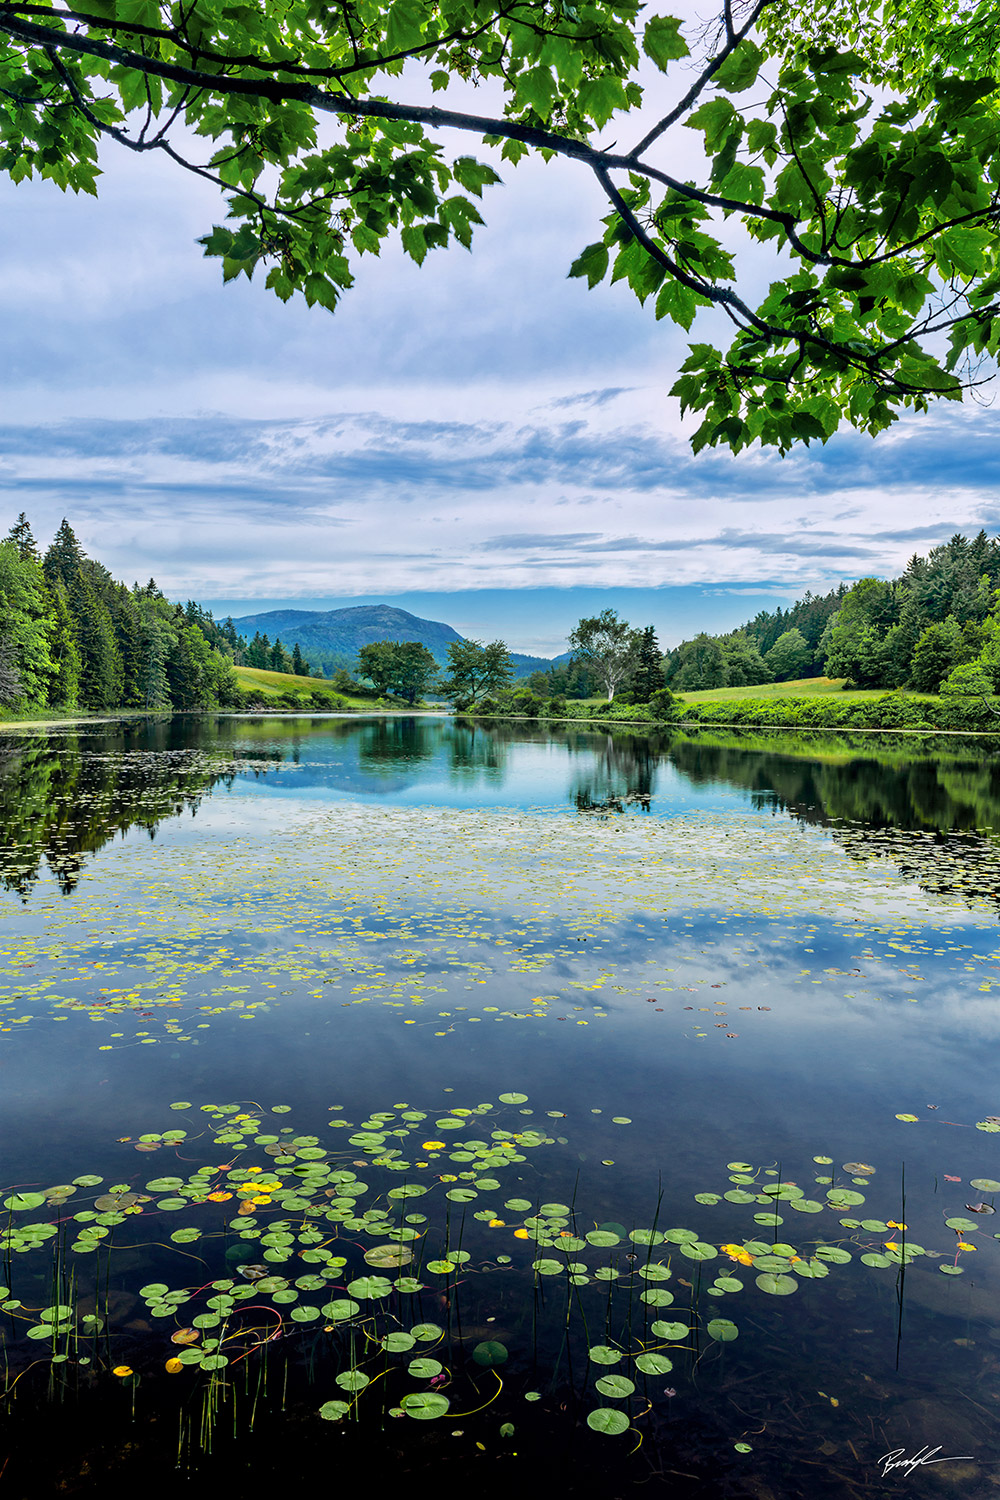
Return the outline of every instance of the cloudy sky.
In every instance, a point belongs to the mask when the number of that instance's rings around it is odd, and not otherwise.
[[[889,574],[956,530],[999,529],[997,409],[970,404],[899,424],[876,441],[851,433],[781,459],[772,453],[690,452],[676,401],[666,395],[684,355],[684,334],[642,310],[622,285],[594,290],[565,276],[571,261],[598,233],[601,204],[580,167],[556,163],[504,168],[505,186],[489,190],[474,250],[439,253],[419,269],[392,248],[360,262],[358,281],[336,314],[279,302],[258,283],[222,284],[218,261],[206,261],[194,240],[222,218],[215,189],[162,161],[108,148],[99,201],[66,197],[42,182],[0,186],[0,529],[25,509],[43,543],[66,514],[89,552],[128,582],[153,576],[172,598],[196,598],[223,613],[257,613],[278,602],[313,608],[385,599],[521,650],[556,653],[578,617],[611,604],[636,624],[655,623],[666,646],[699,629],[728,629],[765,607],[866,574]]]

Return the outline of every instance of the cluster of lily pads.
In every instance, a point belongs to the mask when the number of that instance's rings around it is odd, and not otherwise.
[[[748,1273],[761,1293],[784,1298],[856,1259],[873,1269],[901,1268],[921,1256],[936,1257],[951,1275],[979,1224],[960,1216],[945,1222],[959,1236],[955,1259],[912,1242],[901,1218],[856,1218],[876,1168],[860,1161],[842,1165],[851,1185],[838,1185],[830,1156],[813,1157],[814,1198],[774,1167],[732,1160],[727,1189],[694,1195],[703,1209],[725,1204],[752,1209],[756,1235],[727,1242],[690,1228],[594,1221],[576,1202],[550,1201],[540,1193],[549,1161],[538,1171],[530,1155],[566,1140],[549,1134],[562,1111],[536,1116],[523,1093],[509,1092],[490,1102],[429,1112],[401,1102],[354,1125],[331,1106],[327,1142],[281,1123],[290,1107],[231,1103],[200,1106],[209,1133],[175,1127],[119,1140],[119,1146],[142,1153],[210,1150],[210,1158],[185,1176],[163,1173],[138,1186],[87,1174],[39,1190],[20,1187],[4,1195],[0,1242],[7,1284],[0,1289],[0,1308],[9,1315],[8,1392],[31,1362],[104,1366],[119,1378],[139,1378],[116,1356],[126,1338],[98,1293],[113,1274],[116,1251],[133,1266],[143,1245],[158,1274],[137,1288],[151,1328],[137,1359],[141,1374],[205,1375],[212,1383],[277,1340],[296,1334],[324,1345],[332,1390],[319,1415],[332,1421],[352,1418],[377,1389],[382,1413],[427,1421],[447,1414],[462,1370],[504,1366],[511,1351],[500,1337],[458,1338],[451,1317],[461,1291],[490,1295],[486,1276],[518,1276],[524,1289],[520,1336],[541,1318],[565,1324],[575,1308],[597,1396],[623,1403],[671,1370],[679,1356],[690,1366],[711,1346],[734,1342],[738,1324],[701,1301],[744,1293]],[[837,1232],[809,1238],[778,1239],[786,1214],[837,1216]],[[632,1424],[622,1407],[600,1404],[586,1418],[594,1430],[614,1435]],[[445,1325],[426,1315],[425,1300],[450,1311]],[[1000,1193],[1000,1182],[982,1177],[971,1184],[981,1193]],[[503,1178],[537,1189],[503,1190]]]

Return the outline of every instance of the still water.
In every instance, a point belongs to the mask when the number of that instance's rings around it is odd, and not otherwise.
[[[992,1495],[1000,1472],[1000,1278],[997,1038],[1000,744],[953,738],[606,734],[416,718],[218,717],[5,735],[0,743],[0,1033],[5,1337],[8,1494],[109,1493],[166,1466],[187,1494],[235,1480],[243,1495],[308,1476],[325,1454],[361,1466],[371,1482],[431,1474],[490,1493],[553,1482],[565,1493],[793,1496]]]

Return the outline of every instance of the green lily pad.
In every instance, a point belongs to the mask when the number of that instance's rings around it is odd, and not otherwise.
[[[506,1363],[508,1356],[508,1351],[503,1344],[495,1340],[487,1340],[476,1345],[472,1353],[473,1360],[478,1364],[487,1368],[492,1368]]]
[[[619,1435],[628,1430],[629,1420],[626,1415],[617,1409],[601,1407],[591,1411],[587,1418],[587,1424],[592,1430],[609,1435]]]
[[[352,1296],[366,1300],[382,1298],[391,1294],[393,1288],[391,1283],[387,1278],[374,1276],[365,1276],[348,1283],[347,1290]]]
[[[713,1319],[707,1323],[707,1331],[710,1337],[719,1342],[729,1342],[735,1340],[738,1336],[739,1331],[737,1325],[728,1319]]]
[[[331,1421],[338,1421],[348,1414],[351,1408],[349,1403],[339,1400],[332,1400],[323,1404],[319,1410],[320,1418]]]
[[[672,1359],[664,1355],[656,1352],[648,1352],[637,1356],[635,1360],[636,1368],[646,1375],[662,1375],[668,1373],[673,1367]]]
[[[448,1412],[450,1404],[449,1399],[436,1392],[415,1392],[404,1396],[400,1402],[400,1407],[409,1416],[418,1420],[433,1420],[444,1416]]]
[[[615,1399],[625,1399],[634,1393],[636,1387],[634,1382],[626,1376],[615,1374],[598,1378],[595,1382],[596,1389],[603,1395]]]
[[[765,1292],[771,1295],[783,1296],[790,1295],[798,1290],[798,1284],[794,1277],[786,1274],[777,1274],[768,1272],[756,1276],[756,1284]]]

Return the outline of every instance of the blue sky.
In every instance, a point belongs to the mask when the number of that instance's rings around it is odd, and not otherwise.
[[[217,262],[203,260],[195,239],[223,217],[214,189],[167,162],[107,149],[101,201],[65,197],[45,183],[0,184],[0,526],[25,509],[45,543],[66,514],[88,550],[126,581],[154,576],[170,596],[248,613],[291,602],[307,609],[384,599],[526,651],[555,654],[578,617],[607,605],[658,630],[665,646],[700,628],[728,629],[759,609],[869,573],[885,575],[956,530],[998,529],[997,412],[972,403],[901,423],[875,441],[850,432],[782,459],[771,453],[690,452],[676,402],[666,394],[684,357],[684,333],[653,319],[621,285],[591,291],[565,274],[578,251],[598,235],[601,204],[585,173],[570,163],[504,168],[505,187],[489,190],[473,252],[447,251],[419,269],[392,248],[360,262],[358,280],[336,315],[295,302],[284,307],[258,283],[222,284]]]

